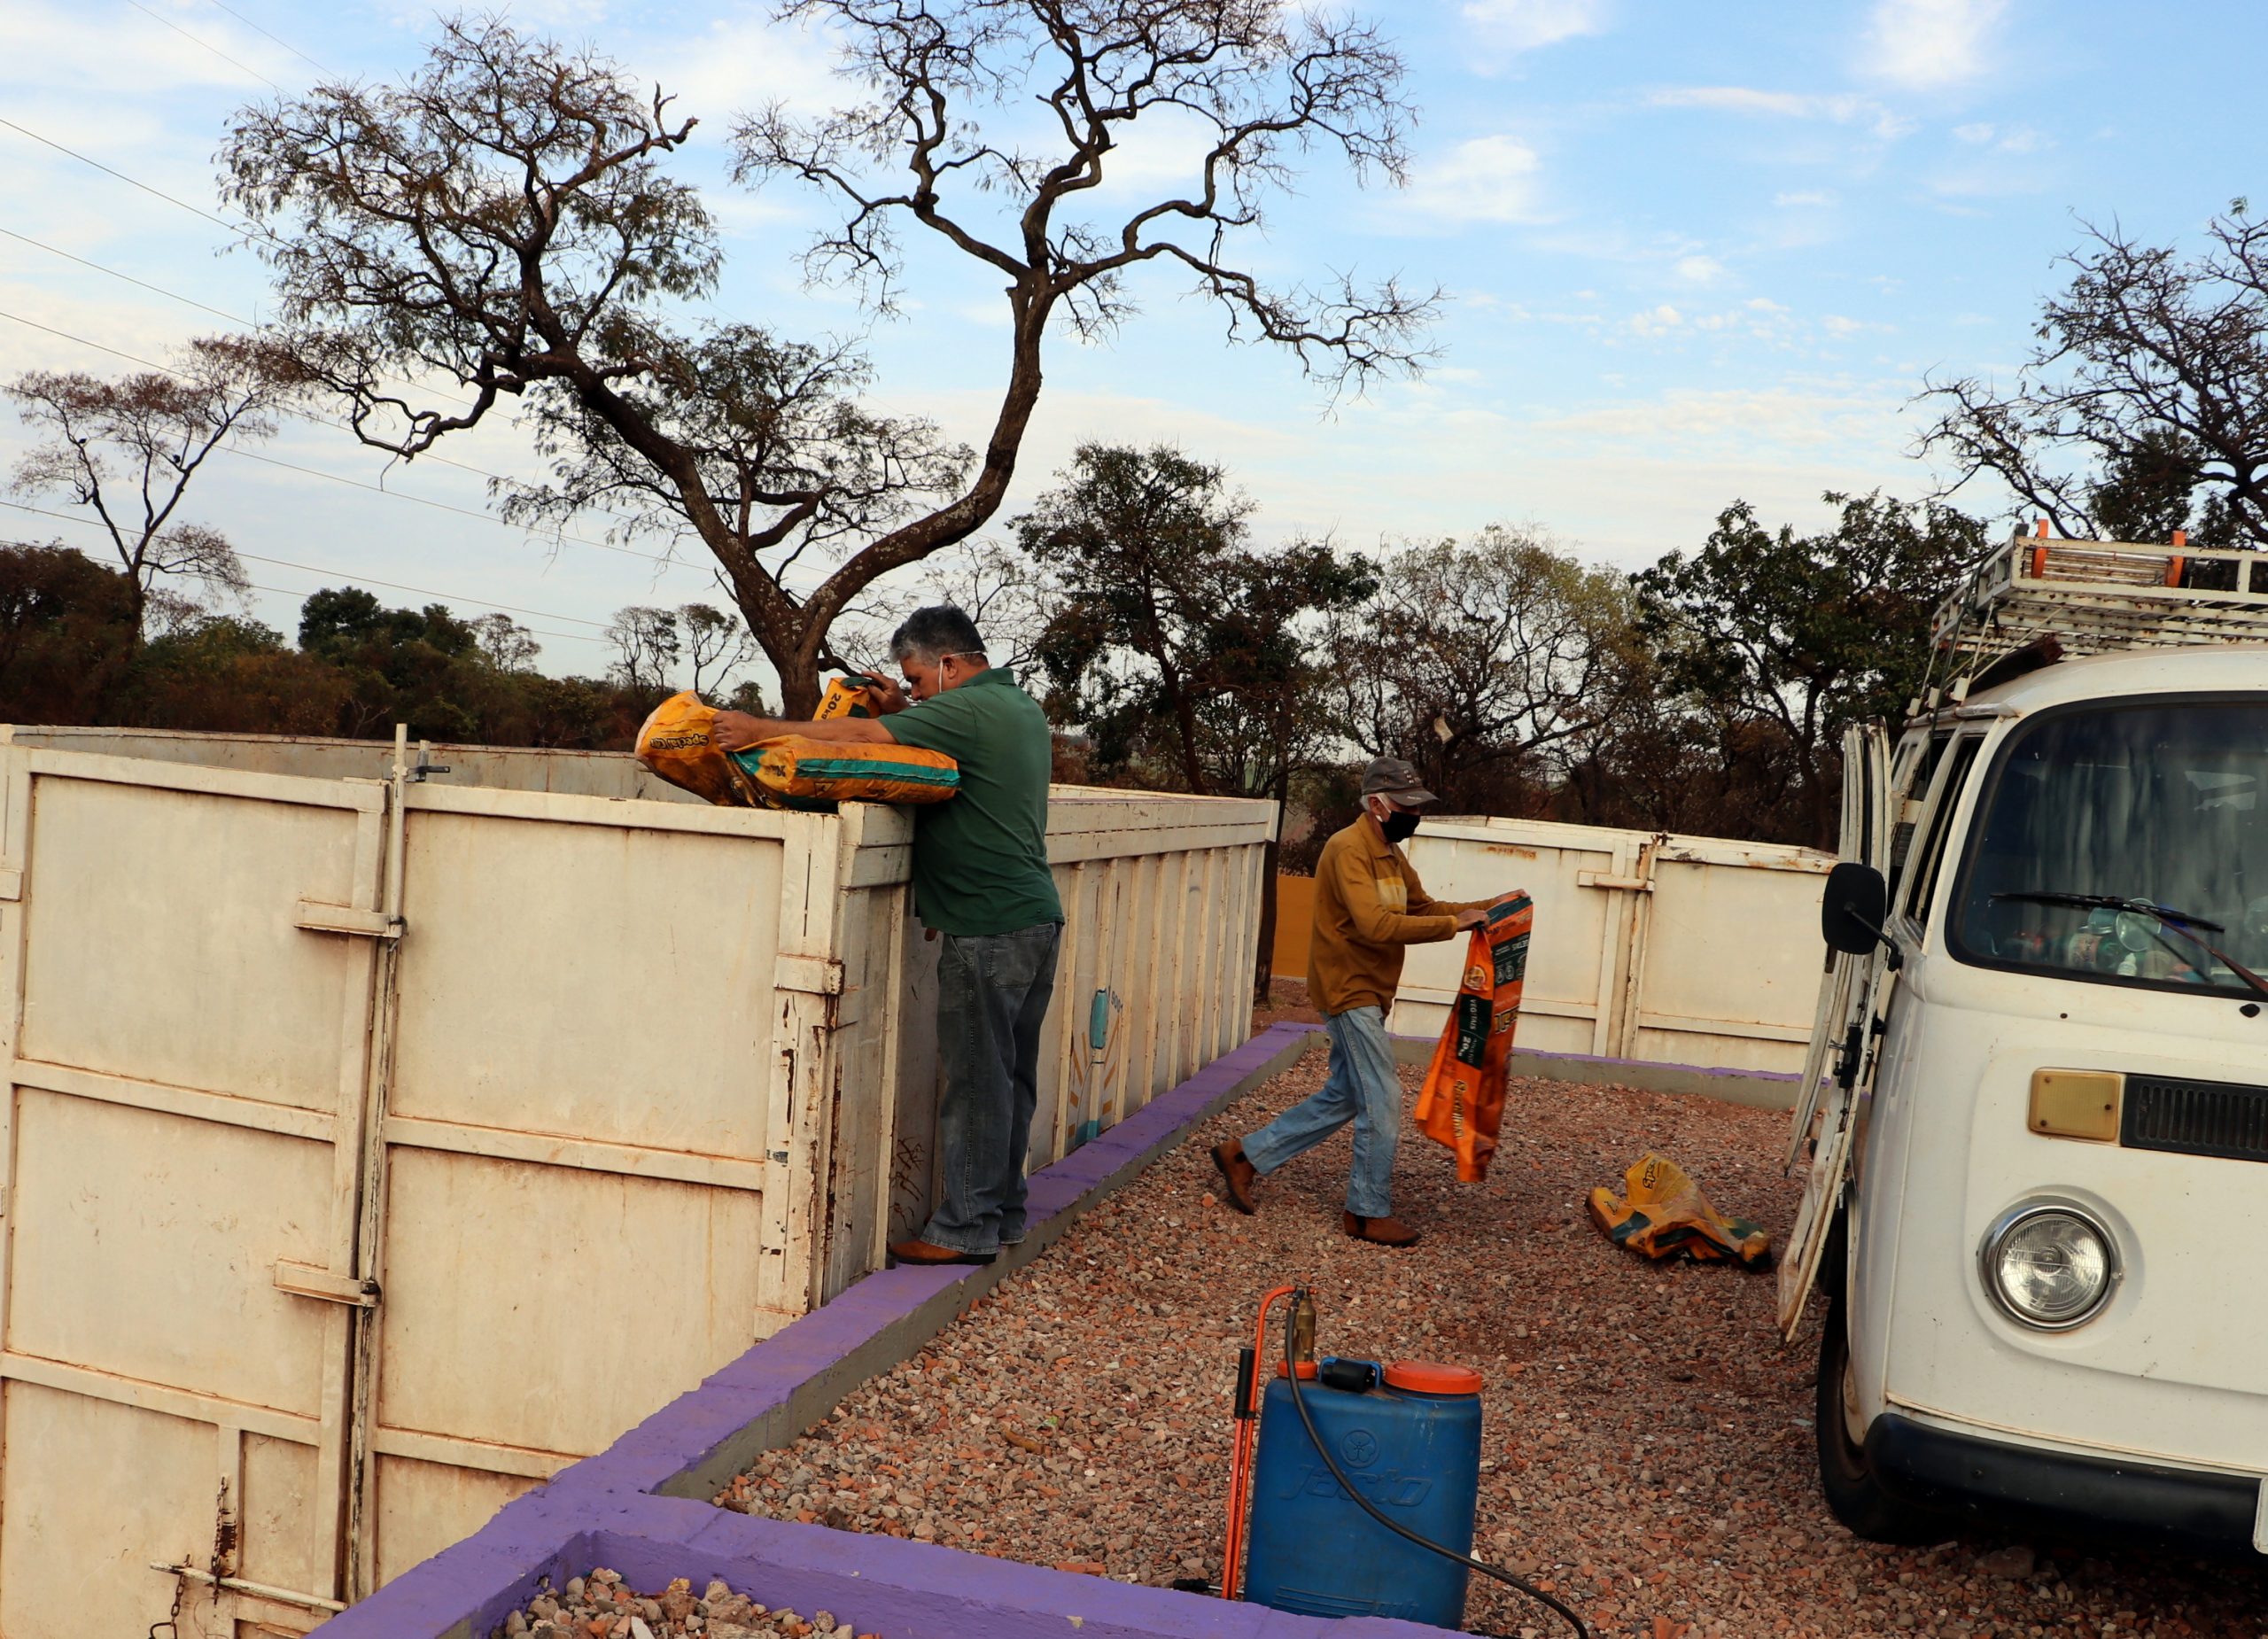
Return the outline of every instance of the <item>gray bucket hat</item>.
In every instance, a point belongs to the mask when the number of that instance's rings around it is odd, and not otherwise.
[[[1440,800],[1422,785],[1411,763],[1394,757],[1377,757],[1365,766],[1361,788],[1363,796],[1384,795],[1399,806],[1411,807],[1435,803]]]

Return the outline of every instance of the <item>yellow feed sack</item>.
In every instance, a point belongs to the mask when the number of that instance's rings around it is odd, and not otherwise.
[[[958,764],[944,754],[888,742],[838,743],[786,735],[732,754],[720,751],[712,744],[711,733],[717,712],[688,690],[664,700],[641,726],[635,747],[640,762],[658,776],[719,805],[759,806],[825,812],[844,800],[915,804],[945,801],[958,791]]]
[[[889,743],[840,743],[786,735],[729,755],[731,760],[750,774],[775,806],[803,808],[848,800],[909,804],[937,803],[955,796],[958,786],[958,763],[943,753]]]
[[[711,743],[711,731],[718,710],[704,704],[688,690],[673,695],[658,704],[640,728],[633,752],[643,766],[667,781],[718,805],[760,806],[765,802],[752,776]]]
[[[1751,1268],[1763,1268],[1770,1260],[1770,1236],[1751,1222],[1721,1217],[1708,1203],[1697,1186],[1676,1162],[1657,1153],[1650,1153],[1628,1169],[1625,1176],[1627,1200],[1618,1200],[1606,1187],[1594,1188],[1588,1200],[1592,1217],[1617,1245],[1658,1260],[1687,1254],[1697,1261],[1733,1260]]]

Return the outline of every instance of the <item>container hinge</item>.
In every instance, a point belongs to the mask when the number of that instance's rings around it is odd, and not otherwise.
[[[307,930],[384,939],[399,939],[405,925],[401,918],[386,916],[384,913],[303,898],[298,901],[294,925]]]
[[[380,1301],[380,1289],[377,1281],[338,1276],[317,1266],[286,1260],[278,1262],[273,1273],[274,1285],[282,1291],[300,1296],[366,1309],[376,1308]]]
[[[840,960],[826,957],[782,953],[776,958],[774,983],[777,989],[803,993],[827,996],[840,995],[843,989],[843,967]]]

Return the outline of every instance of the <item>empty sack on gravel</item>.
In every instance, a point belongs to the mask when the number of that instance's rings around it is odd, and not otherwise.
[[[1617,1199],[1606,1186],[1592,1189],[1588,1202],[1592,1217],[1617,1245],[1658,1260],[1687,1255],[1697,1261],[1736,1261],[1746,1267],[1762,1268],[1770,1262],[1770,1236],[1748,1220],[1724,1218],[1712,1208],[1693,1179],[1672,1159],[1651,1151],[1625,1172],[1627,1200]]]

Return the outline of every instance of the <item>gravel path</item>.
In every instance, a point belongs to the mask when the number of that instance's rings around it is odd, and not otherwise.
[[[1514,1083],[1503,1153],[1486,1185],[1458,1186],[1448,1151],[1406,1131],[1397,1163],[1396,1211],[1428,1232],[1419,1247],[1400,1253],[1349,1241],[1338,1231],[1348,1142],[1340,1135],[1262,1182],[1260,1215],[1246,1219],[1216,1202],[1208,1146],[1252,1128],[1320,1084],[1320,1052],[1217,1117],[919,1354],[861,1390],[792,1448],[767,1454],[718,1499],[727,1507],[924,1540],[1144,1583],[1219,1573],[1235,1352],[1268,1286],[1303,1278],[1318,1296],[1320,1352],[1470,1363],[1487,1377],[1478,1550],[1581,1605],[1601,1634],[1659,1639],[1810,1635],[2268,1636],[2268,1578],[2250,1569],[1999,1538],[1907,1550],[1857,1542],[1829,1518],[1816,1489],[1809,1409],[1819,1312],[1794,1348],[1775,1346],[1771,1277],[1721,1265],[1652,1264],[1612,1247],[1582,1211],[1583,1196],[1654,1146],[1681,1161],[1720,1211],[1783,1227],[1800,1191],[1776,1171],[1786,1116],[1666,1095],[1545,1082]],[[1467,1623],[1506,1634],[1566,1632],[1563,1623],[1477,1577]]]
[[[492,1639],[672,1639],[684,1635],[706,1639],[876,1639],[823,1610],[804,1616],[790,1609],[771,1610],[712,1579],[699,1596],[682,1577],[655,1595],[639,1596],[611,1569],[595,1568],[586,1575],[570,1578],[562,1589],[544,1591],[493,1630]]]

